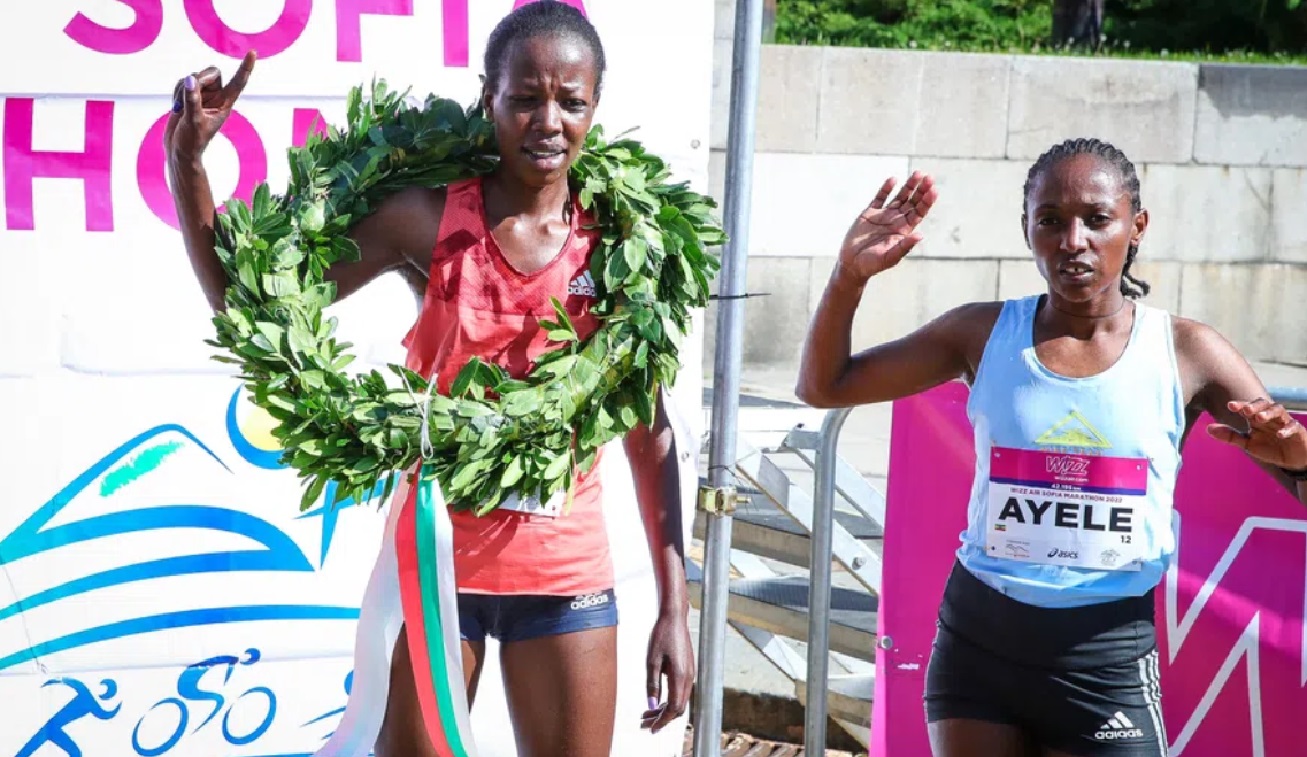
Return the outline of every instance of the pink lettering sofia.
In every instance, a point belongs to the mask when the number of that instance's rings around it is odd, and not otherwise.
[[[282,11],[269,28],[252,34],[231,29],[215,11],[215,0],[182,0],[182,10],[197,37],[214,51],[235,58],[240,58],[250,49],[257,50],[262,59],[270,58],[291,48],[303,35],[315,11],[320,14],[333,5],[336,28],[336,61],[341,62],[362,62],[361,17],[367,15],[413,16],[413,0],[336,0],[332,2],[308,0],[281,0]],[[83,47],[105,54],[128,55],[139,53],[155,44],[163,30],[165,0],[116,0],[134,13],[134,21],[125,28],[105,27],[79,11],[64,28],[64,33]],[[441,0],[444,67],[467,68],[469,60],[469,39],[468,0]],[[583,0],[564,0],[570,4],[585,12]],[[515,9],[534,0],[516,0]]]
[[[115,102],[96,100],[86,101],[83,126],[84,146],[81,151],[38,150],[33,143],[35,101],[31,98],[11,98],[4,100],[3,143],[3,174],[6,230],[13,231],[33,231],[37,227],[33,203],[33,189],[36,179],[74,179],[82,181],[87,232],[112,232],[114,228],[114,199],[112,191],[113,147],[115,135]],[[177,229],[176,213],[166,180],[162,137],[167,117],[164,113],[140,138],[136,168],[138,189],[147,206],[163,222]],[[234,111],[220,132],[233,144],[239,163],[239,178],[233,196],[248,202],[256,186],[267,179],[268,155],[263,139],[247,118]],[[315,109],[293,109],[290,119],[292,145],[303,146],[310,132],[325,132],[323,116]]]

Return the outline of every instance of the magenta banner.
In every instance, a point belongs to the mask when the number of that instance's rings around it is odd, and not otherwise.
[[[1261,757],[1307,754],[1301,723],[1307,700],[1307,509],[1237,450],[1212,440],[1202,429],[1212,419],[1203,416],[1189,437],[1177,489],[1178,555],[1157,593],[1157,618],[1165,720],[1171,757],[1222,755]],[[883,587],[880,605],[877,686],[873,717],[872,757],[930,757],[922,695],[940,597],[964,529],[975,458],[971,427],[965,413],[967,388],[958,382],[894,403],[885,531]]]

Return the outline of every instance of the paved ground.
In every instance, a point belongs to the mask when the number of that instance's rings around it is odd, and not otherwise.
[[[808,754],[800,745],[760,740],[744,734],[729,733],[722,736],[722,757],[803,757]],[[693,748],[693,730],[687,730],[683,757],[692,757],[694,753]],[[826,750],[825,757],[853,757],[855,753],[831,750]]]

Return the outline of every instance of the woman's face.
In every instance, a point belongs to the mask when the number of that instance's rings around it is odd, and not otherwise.
[[[1114,298],[1119,292],[1122,274],[1130,246],[1139,244],[1147,224],[1147,212],[1133,212],[1131,194],[1120,173],[1111,163],[1093,155],[1075,155],[1056,162],[1037,176],[1026,199],[1027,212],[1023,217],[1024,232],[1037,264],[1052,293],[1070,302],[1085,302],[1102,297]]]
[[[484,106],[495,127],[503,170],[528,186],[539,187],[565,178],[590,129],[598,99],[596,63],[588,45],[572,36],[544,34],[516,40],[507,47],[498,82],[486,81]]]

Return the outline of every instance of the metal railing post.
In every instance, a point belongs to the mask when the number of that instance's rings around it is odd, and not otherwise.
[[[748,231],[753,183],[753,161],[762,23],[762,0],[735,0],[736,15],[733,47],[724,208],[727,239],[721,275],[714,374],[707,492],[716,506],[708,513],[704,546],[704,574],[701,586],[700,637],[694,741],[695,757],[716,757],[720,756],[726,634],[728,614],[732,520],[735,494],[731,472],[737,461],[738,408],[744,325],[744,300],[740,299],[747,288]]]
[[[809,755],[825,755],[827,735],[827,702],[829,659],[829,622],[831,599],[832,555],[832,533],[836,472],[836,453],[839,434],[852,408],[840,408],[828,412],[823,421],[815,463],[815,485],[810,558],[809,620],[807,657],[807,704],[805,712],[805,753]]]
[[[1284,405],[1287,409],[1299,411],[1307,410],[1307,387],[1290,387],[1274,386],[1267,388],[1272,400]]]

